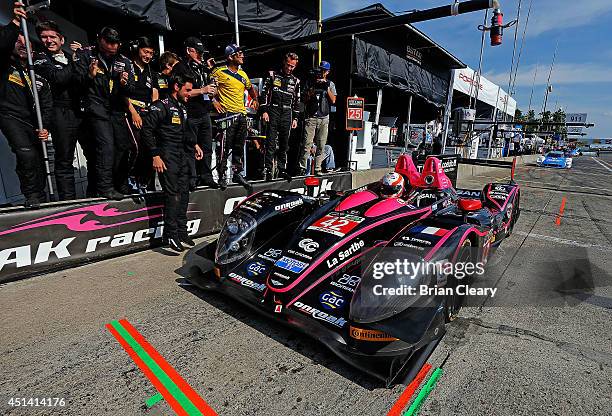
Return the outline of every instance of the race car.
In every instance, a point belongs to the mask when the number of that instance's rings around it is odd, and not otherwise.
[[[541,167],[567,168],[568,169],[572,167],[572,158],[568,156],[561,151],[551,151],[543,155],[539,155],[536,161],[536,164]]]
[[[343,360],[390,385],[411,380],[445,333],[445,324],[455,318],[464,299],[456,293],[432,293],[398,296],[399,291],[411,292],[410,287],[455,288],[460,281],[457,276],[424,269],[413,275],[392,273],[382,279],[377,276],[379,262],[407,261],[449,265],[467,261],[486,262],[491,248],[498,245],[510,234],[519,216],[520,189],[516,183],[489,183],[481,190],[456,190],[444,172],[439,159],[429,156],[420,174],[410,157],[401,155],[394,170],[378,182],[347,192],[330,191],[316,198],[289,191],[263,191],[252,195],[238,205],[227,219],[217,241],[194,247],[185,258],[188,280],[198,287],[226,294],[276,321],[293,327],[320,341]],[[318,178],[306,178],[306,185],[315,186]]]

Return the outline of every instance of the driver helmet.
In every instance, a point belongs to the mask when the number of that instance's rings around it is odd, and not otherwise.
[[[386,198],[400,197],[404,193],[405,187],[404,183],[405,183],[404,179],[402,175],[396,172],[391,172],[386,174],[381,178],[380,183],[380,193],[381,197]]]

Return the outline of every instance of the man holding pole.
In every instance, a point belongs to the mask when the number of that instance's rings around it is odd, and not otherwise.
[[[20,181],[21,190],[26,199],[24,206],[28,208],[38,208],[41,202],[45,201],[45,171],[44,160],[45,152],[42,147],[48,138],[48,130],[39,128],[36,112],[39,105],[43,123],[47,126],[52,117],[52,99],[50,87],[45,79],[38,77],[33,83],[32,76],[28,72],[28,53],[26,47],[26,39],[19,31],[23,20],[26,16],[22,3],[16,1],[14,9],[14,18],[7,26],[0,28],[0,129],[6,137],[11,149],[16,154],[17,164],[16,171]],[[34,98],[40,98],[38,104]]]

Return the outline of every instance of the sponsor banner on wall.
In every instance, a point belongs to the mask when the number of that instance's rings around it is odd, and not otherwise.
[[[160,245],[163,234],[163,194],[153,193],[142,197],[127,198],[121,201],[99,200],[90,200],[73,203],[52,204],[38,210],[12,209],[0,210],[0,283],[18,279],[145,249]],[[188,231],[190,236],[197,237],[213,234],[221,230],[224,219],[246,196],[246,191],[241,186],[231,186],[224,191],[209,189],[202,189],[191,193],[188,209]],[[349,190],[353,179],[350,172],[322,176],[320,186],[314,189],[315,196],[328,190]],[[296,178],[289,182],[283,181],[252,183],[256,192],[268,189],[275,190],[290,190],[305,193],[303,178]]]

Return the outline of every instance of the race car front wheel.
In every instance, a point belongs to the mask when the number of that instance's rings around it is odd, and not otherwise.
[[[448,283],[447,287],[454,289],[451,294],[446,295],[444,311],[446,322],[450,322],[456,319],[465,297],[457,294],[455,289],[459,283],[466,283],[470,281],[471,276],[466,275],[460,278],[454,275],[448,278]],[[457,257],[456,264],[465,264],[472,261],[471,242],[468,238],[462,244]]]

